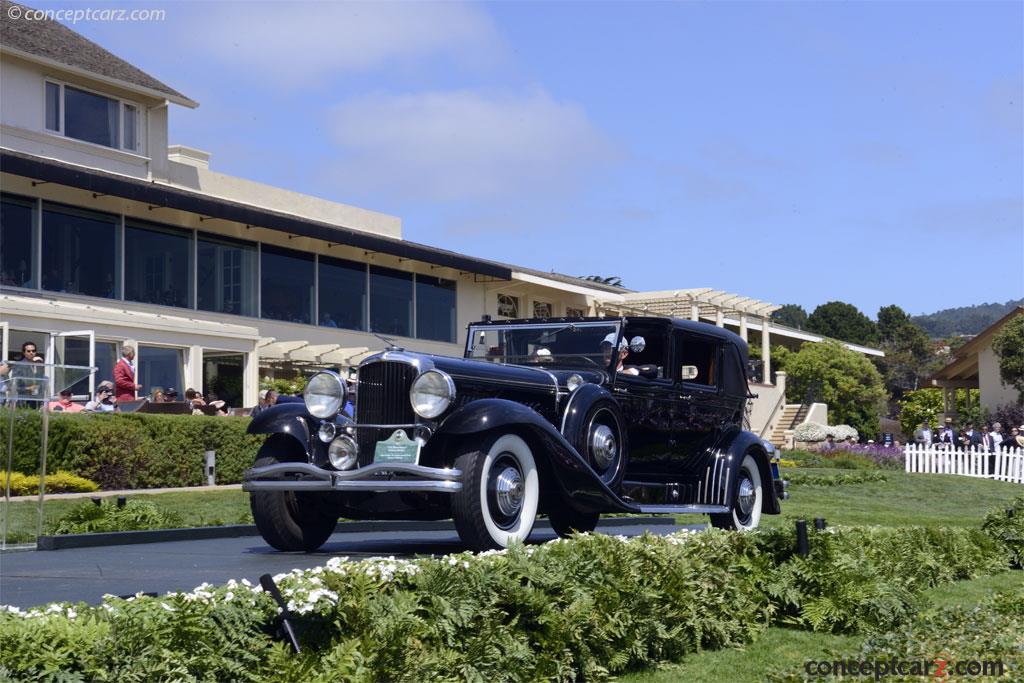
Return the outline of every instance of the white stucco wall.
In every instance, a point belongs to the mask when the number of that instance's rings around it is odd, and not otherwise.
[[[983,347],[978,356],[978,362],[980,401],[982,409],[994,410],[1000,406],[1018,401],[1018,393],[1016,389],[1003,384],[1000,378],[998,359],[992,347],[991,341]]]

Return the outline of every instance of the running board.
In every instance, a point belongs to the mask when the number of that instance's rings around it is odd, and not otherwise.
[[[639,512],[647,514],[710,514],[727,513],[731,511],[730,506],[712,505],[695,505],[641,505],[637,506]]]

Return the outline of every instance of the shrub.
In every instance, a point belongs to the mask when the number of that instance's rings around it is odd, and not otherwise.
[[[794,467],[815,468],[856,469],[876,469],[880,466],[875,460],[864,454],[843,450],[836,449],[831,451],[813,451],[800,450],[788,451],[787,454],[794,463]]]
[[[191,592],[123,600],[108,596],[100,607],[63,605],[0,612],[0,644],[9,678],[42,678],[59,671],[69,680],[599,680],[661,660],[673,661],[697,650],[734,646],[749,641],[772,622],[821,631],[868,632],[900,631],[914,616],[921,592],[940,583],[1006,570],[1007,549],[982,531],[957,528],[835,528],[811,535],[809,557],[796,556],[794,531],[777,529],[741,534],[717,531],[631,538],[588,535],[505,551],[403,560],[377,558],[353,562],[334,557],[323,566],[275,577],[294,614],[317,619],[303,635],[299,655],[270,639],[277,608],[259,588],[233,581],[220,588],[204,585]]]
[[[161,509],[151,501],[129,500],[122,508],[108,501],[97,505],[85,501],[48,526],[48,533],[56,535],[139,530],[181,527],[182,521],[178,515]]]
[[[1014,567],[1024,567],[1024,496],[1020,496],[1014,500],[1008,508],[1004,509],[995,508],[986,515],[981,528],[993,538],[1002,543],[1009,549]]]
[[[797,441],[810,442],[812,443],[824,441],[828,434],[828,428],[824,425],[814,422],[805,422],[794,428],[794,439]]]
[[[47,475],[45,482],[45,489],[47,493],[92,492],[100,489],[96,483],[65,471],[59,471],[54,474]],[[11,496],[23,496],[39,494],[39,475],[27,475],[17,472],[11,472]],[[0,473],[0,487],[6,487],[6,473]]]
[[[834,437],[836,441],[844,441],[848,438],[852,437],[855,441],[860,438],[856,429],[848,425],[837,425],[827,427],[828,434],[830,434]]]
[[[250,467],[265,437],[246,434],[249,418],[180,415],[98,414],[51,415],[48,450],[48,466],[52,469],[60,468],[91,479],[103,489],[199,485],[205,483],[204,452],[209,449],[217,450],[217,479],[219,483],[239,483],[245,468]],[[36,473],[38,466],[41,420],[39,411],[18,410],[15,421],[13,469],[24,474]],[[0,422],[0,439],[6,439],[7,419]]]
[[[832,486],[886,481],[887,477],[883,472],[866,470],[853,472],[827,475],[811,474],[797,472],[787,473],[785,478],[793,485]]]

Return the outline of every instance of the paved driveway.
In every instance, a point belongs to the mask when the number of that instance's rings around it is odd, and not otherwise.
[[[191,589],[204,582],[219,584],[231,579],[247,578],[256,584],[260,575],[282,573],[292,569],[318,566],[335,556],[347,556],[353,559],[377,556],[411,557],[417,555],[441,555],[463,550],[457,535],[453,528],[439,531],[393,531],[368,533],[352,532],[335,533],[319,551],[312,553],[284,553],[273,550],[259,536],[45,551],[14,552],[0,555],[0,603],[24,608],[54,601],[99,603],[104,594],[126,595],[140,591],[161,593]],[[647,529],[653,533],[667,534],[685,527],[668,525],[617,526],[615,520],[609,520],[597,528],[600,533],[638,535]],[[555,537],[550,530],[538,529],[531,535],[530,542],[543,542]],[[703,524],[685,528],[701,528]]]

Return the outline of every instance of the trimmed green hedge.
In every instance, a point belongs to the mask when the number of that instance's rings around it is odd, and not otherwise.
[[[243,471],[252,464],[265,437],[245,434],[250,418],[181,415],[95,414],[78,414],[50,415],[47,471],[66,470],[94,481],[103,489],[173,487],[205,484],[204,452],[209,449],[217,450],[217,483],[237,483],[241,481]],[[38,469],[41,427],[41,413],[34,410],[18,410],[15,421],[13,471],[34,475]],[[0,437],[6,445],[8,421],[5,417],[0,423]]]
[[[836,528],[812,534],[810,557],[796,556],[794,531],[765,530],[744,534],[716,530],[634,538],[589,535],[506,551],[411,560],[375,559],[353,562],[336,557],[323,566],[276,577],[293,612],[317,619],[302,635],[302,653],[296,655],[272,636],[276,607],[267,595],[243,581],[155,598],[106,599],[101,606],[66,605],[0,612],[0,676],[36,681],[59,674],[68,680],[408,681],[497,680],[599,680],[660,661],[676,661],[693,651],[742,645],[772,623],[822,631],[875,633],[901,629],[913,621],[924,590],[940,583],[1008,570],[1009,553],[1000,536],[961,528]]]

